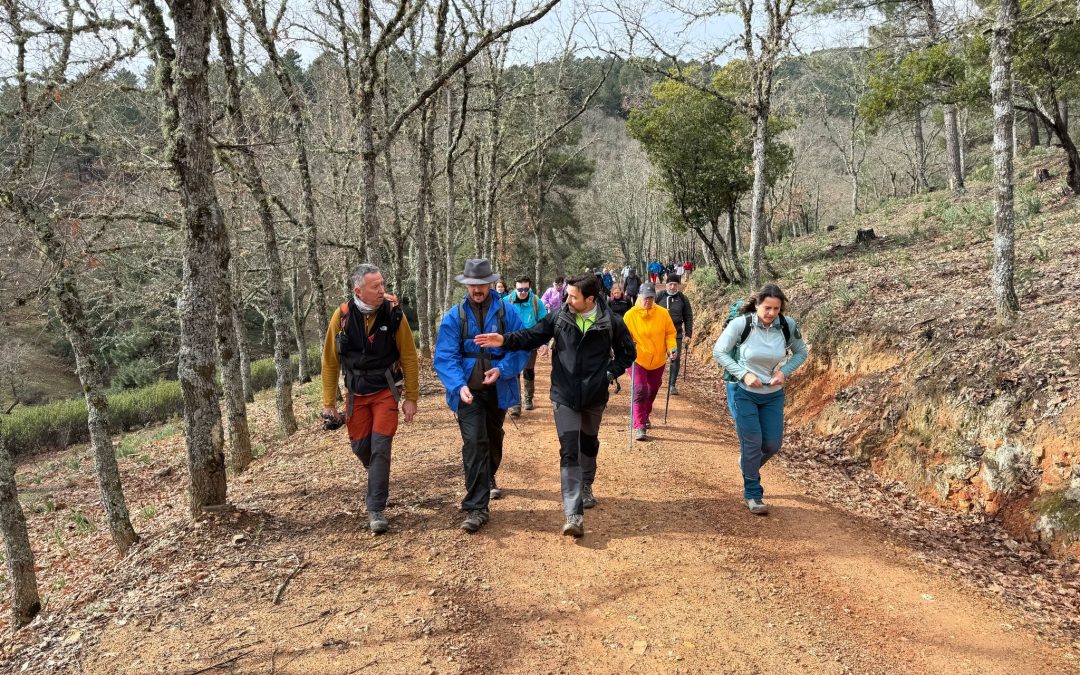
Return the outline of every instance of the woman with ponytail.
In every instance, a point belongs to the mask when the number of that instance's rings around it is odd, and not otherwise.
[[[768,512],[760,477],[760,468],[781,449],[784,424],[784,385],[793,372],[806,361],[807,349],[795,321],[784,314],[788,299],[776,284],[767,284],[749,298],[739,310],[741,314],[729,322],[714,346],[713,355],[718,364],[739,380],[734,389],[733,406],[737,433],[740,445],[740,467],[743,475],[745,500],[750,513],[762,516]]]

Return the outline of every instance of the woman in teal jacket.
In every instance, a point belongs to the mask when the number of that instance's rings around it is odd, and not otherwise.
[[[713,355],[719,365],[741,381],[733,388],[736,429],[740,445],[740,463],[744,484],[744,497],[752,514],[763,515],[768,512],[760,477],[760,468],[781,450],[784,424],[784,385],[793,372],[806,361],[807,349],[795,321],[783,314],[788,299],[776,284],[766,284],[740,308],[742,314],[729,322],[714,346]],[[738,346],[738,360],[732,358],[731,353]]]

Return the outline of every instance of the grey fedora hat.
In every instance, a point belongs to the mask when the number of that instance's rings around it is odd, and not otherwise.
[[[489,284],[501,278],[499,274],[493,272],[490,261],[483,258],[466,260],[463,273],[454,277],[457,282],[467,285],[476,285]]]

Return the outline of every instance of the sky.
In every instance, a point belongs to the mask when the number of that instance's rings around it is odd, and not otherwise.
[[[664,52],[689,60],[709,59],[719,64],[739,55],[731,49],[722,49],[741,33],[741,23],[735,16],[716,12],[722,0],[564,0],[540,22],[514,33],[509,60],[516,64],[554,58],[566,50],[568,43],[578,56],[617,54],[622,57],[659,55],[649,42],[661,45]],[[865,43],[867,22],[807,15],[797,18],[793,53],[805,53],[828,47],[857,46]],[[0,79],[9,83],[14,72],[14,47],[11,34],[0,18]],[[299,51],[305,63],[310,63],[322,50],[296,27],[283,32],[281,41]],[[313,0],[290,0],[290,17],[298,22],[311,20]],[[971,0],[952,0],[952,4],[940,3],[942,15],[967,13],[975,9]],[[493,0],[488,4],[508,14],[512,3],[516,3],[518,16],[537,0]],[[131,16],[130,4],[119,0],[95,0],[98,7],[114,5],[120,13]],[[125,66],[130,70],[141,74],[151,62],[144,54]],[[263,59],[252,38],[248,40],[248,55],[256,61]],[[101,47],[88,42],[80,47],[91,57]],[[690,20],[690,10],[709,17],[701,20]],[[48,5],[51,0],[40,0],[42,5]]]

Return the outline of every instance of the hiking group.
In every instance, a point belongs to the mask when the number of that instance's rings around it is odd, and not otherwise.
[[[620,392],[619,378],[630,370],[630,441],[647,441],[655,399],[662,388],[664,370],[670,367],[666,396],[676,395],[682,349],[693,338],[693,311],[675,268],[661,271],[666,288],[658,292],[656,282],[642,282],[628,266],[619,285],[611,268],[556,280],[540,297],[534,292],[531,279],[522,275],[509,290],[487,259],[469,259],[455,280],[466,287],[465,297],[442,316],[432,362],[461,433],[464,489],[462,531],[478,532],[490,519],[490,501],[503,497],[496,478],[503,459],[504,419],[535,408],[535,361],[551,351],[550,397],[560,452],[560,479],[565,535],[580,537],[585,534],[584,511],[599,504],[593,490],[600,447],[599,430],[613,383]],[[407,423],[415,418],[419,396],[419,365],[410,325],[395,297],[387,293],[381,270],[363,263],[349,275],[353,298],[333,312],[322,352],[322,412],[328,430],[345,423],[352,449],[367,471],[366,507],[369,527],[374,534],[386,533],[392,442],[401,415]],[[779,287],[767,285],[749,299],[734,304],[712,352],[727,381],[727,402],[738,432],[746,505],[752,514],[767,513],[759,468],[779,451],[783,434],[784,383],[806,358],[806,347],[794,321],[782,314],[787,301]],[[339,378],[344,384],[344,414],[338,412]]]

